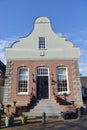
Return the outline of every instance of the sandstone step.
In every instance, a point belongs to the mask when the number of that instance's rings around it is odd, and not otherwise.
[[[41,113],[33,113],[28,112],[24,113],[26,115],[24,116],[29,116],[42,117],[43,116],[43,112]],[[60,117],[61,116],[60,113],[46,113],[46,116],[53,116]]]
[[[46,99],[42,99],[44,100],[38,100],[34,105],[32,109],[28,110],[28,112],[25,112],[25,115],[32,116],[43,116],[41,115],[45,112],[47,116],[59,116],[60,115],[60,111],[52,100]]]

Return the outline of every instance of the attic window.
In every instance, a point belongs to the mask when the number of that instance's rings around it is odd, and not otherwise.
[[[39,37],[39,49],[46,49],[45,37]]]

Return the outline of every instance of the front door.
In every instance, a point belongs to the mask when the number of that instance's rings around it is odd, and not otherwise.
[[[37,76],[37,98],[40,99],[47,99],[48,97],[48,76]]]
[[[48,76],[48,68],[44,67],[39,67],[37,70],[37,99],[48,99],[49,97],[49,89]]]

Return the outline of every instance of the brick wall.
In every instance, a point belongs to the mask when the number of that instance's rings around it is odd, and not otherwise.
[[[74,90],[73,85],[74,87],[73,83],[72,68],[72,60],[60,60],[56,61],[58,60],[41,61],[27,61],[23,60],[25,61],[12,61],[12,66],[10,67],[12,67],[11,71],[12,69],[11,76],[11,87],[10,100],[12,101],[23,102],[28,103],[30,100],[30,96],[32,89],[33,86],[33,93],[36,97],[36,82],[33,82],[32,79],[32,74],[34,74],[35,81],[36,79],[36,68],[39,67],[44,66],[49,68],[49,84],[50,98],[54,97],[53,96],[53,87],[56,87],[57,85],[57,83],[53,84],[51,82],[51,74],[55,74],[54,75],[53,79],[56,81],[57,81],[56,76],[56,67],[59,66],[63,65],[68,68],[68,73],[69,77],[68,75],[69,87],[69,96],[67,98],[72,101],[75,101]],[[27,66],[29,69],[29,93],[26,95],[18,95],[17,92],[17,77],[18,79],[17,75],[18,67],[20,67],[21,66]]]

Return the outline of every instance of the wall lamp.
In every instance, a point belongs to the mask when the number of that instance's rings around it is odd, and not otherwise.
[[[0,69],[0,77],[2,75],[2,71]]]
[[[51,81],[52,85],[55,85],[56,82],[53,77],[54,77],[54,76],[53,72],[51,75]]]
[[[51,82],[54,82],[53,78],[54,74],[51,74]]]
[[[36,82],[35,79],[34,74],[32,74],[32,81],[35,82]]]

